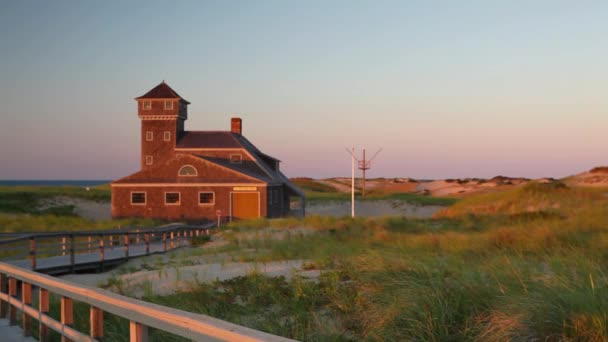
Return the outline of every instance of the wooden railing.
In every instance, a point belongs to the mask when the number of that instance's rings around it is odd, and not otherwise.
[[[44,342],[49,341],[49,331],[54,330],[62,336],[62,341],[101,341],[104,337],[104,312],[128,319],[130,328],[128,333],[132,342],[141,342],[148,341],[148,328],[151,327],[194,341],[293,341],[288,339],[247,328],[207,316],[165,307],[122,296],[100,289],[83,286],[0,262],[0,318],[8,318],[11,324],[16,325],[19,314],[24,336],[31,336],[33,332],[33,318],[39,322],[38,339]],[[90,305],[90,330],[87,334],[74,329],[74,301]],[[50,294],[60,295],[60,317],[56,319],[49,314],[50,302]],[[32,298],[37,290],[37,306],[32,305]]]
[[[128,260],[134,253],[138,256],[161,252],[165,252],[188,244],[191,238],[202,235],[208,235],[215,224],[212,223],[198,226],[176,225],[157,228],[139,228],[133,227],[100,231],[58,232],[53,232],[14,234],[0,234],[0,260],[16,260],[29,259],[29,269],[34,270],[44,270],[52,268],[62,272],[75,271],[78,263],[77,256],[87,254],[87,260],[79,263],[83,264],[104,266],[104,261]],[[64,257],[61,261],[56,260],[53,265],[39,265],[39,258]],[[63,268],[57,268],[60,261]],[[109,251],[113,255],[108,258]],[[106,266],[112,266],[110,261]],[[93,258],[93,253],[98,256]]]

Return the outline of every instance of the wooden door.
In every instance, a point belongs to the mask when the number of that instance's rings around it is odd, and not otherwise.
[[[260,213],[259,202],[259,192],[233,192],[232,195],[232,217],[236,219],[241,219],[258,218]]]

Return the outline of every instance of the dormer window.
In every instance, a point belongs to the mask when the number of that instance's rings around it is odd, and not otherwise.
[[[151,108],[151,101],[147,100],[148,101],[143,101],[143,106],[142,104],[143,110],[150,110]]]
[[[186,165],[181,167],[178,173],[179,176],[196,176],[198,175],[197,171],[193,166],[189,165]]]
[[[164,103],[164,109],[167,110],[173,110],[173,101],[170,100],[166,100]]]
[[[231,154],[230,157],[230,162],[233,164],[241,164],[242,162],[242,155],[240,154]]]

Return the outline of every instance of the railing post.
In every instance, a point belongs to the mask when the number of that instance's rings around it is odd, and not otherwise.
[[[90,335],[92,338],[99,339],[103,338],[103,312],[101,309],[91,306],[90,311]]]
[[[70,298],[61,296],[61,323],[67,326],[72,327],[73,325],[73,300]],[[66,337],[62,336],[61,341],[64,342],[68,342],[70,341]]]
[[[170,249],[173,250],[174,248],[174,231],[171,231],[170,234]]]
[[[147,255],[151,254],[150,253],[150,233],[145,233],[144,238],[145,238],[146,254]]]
[[[45,315],[49,313],[50,306],[49,303],[49,291],[40,287],[39,292],[39,310],[42,315]],[[48,327],[41,322],[39,322],[39,342],[49,342],[49,331]]]
[[[89,254],[92,253],[92,238],[89,234],[88,239],[88,252]]]
[[[8,286],[8,294],[10,298],[9,299],[14,302],[17,295],[17,279],[15,278],[9,277],[8,280],[9,285]],[[16,311],[17,311],[16,307],[9,302],[8,309],[8,316],[10,325],[16,325],[17,322],[16,317]]]
[[[0,274],[0,292],[4,294],[8,294],[8,279],[6,275],[4,274]],[[0,300],[0,319],[5,317],[7,313],[7,302]]]
[[[36,268],[36,246],[35,237],[33,236],[31,237],[30,238],[30,254],[31,266],[31,270],[35,270]]]
[[[73,273],[75,270],[75,247],[74,242],[75,244],[75,239],[74,234],[70,234],[70,260],[71,272]]]
[[[130,321],[130,342],[147,342],[148,340],[148,327],[140,323],[134,321]]]
[[[31,307],[32,301],[32,284],[22,281],[22,291],[21,295],[22,299],[21,300],[24,305],[30,305]],[[24,312],[22,312],[22,323],[23,335],[26,337],[32,336],[32,318]]]
[[[129,257],[129,237],[128,232],[126,232],[124,237],[125,251],[125,258],[128,259]]]
[[[139,244],[140,242],[140,237],[139,230],[140,232],[139,228],[137,229],[136,230],[136,244]]]
[[[167,250],[167,236],[166,236],[167,234],[163,232],[162,235],[163,251],[166,252]]]
[[[103,235],[100,235],[99,245],[100,261],[104,261],[105,259],[105,254],[104,239]]]
[[[62,256],[65,256],[66,254],[66,249],[67,239],[64,235],[62,238]]]
[[[113,249],[113,236],[111,235],[109,235],[109,245],[111,249],[112,251]]]

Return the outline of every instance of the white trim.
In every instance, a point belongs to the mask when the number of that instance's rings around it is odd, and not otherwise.
[[[268,185],[265,183],[121,183],[117,184],[111,184],[111,186],[116,187],[188,187],[197,186],[195,187],[204,186],[226,187],[243,186],[254,186],[265,187]]]
[[[215,198],[216,196],[215,191],[199,191],[198,194],[198,204],[201,206],[214,206],[215,204]],[[200,195],[203,193],[209,193],[213,194],[213,202],[209,203],[201,203],[200,200]]]
[[[142,110],[151,110],[152,106],[152,101],[148,100],[143,100],[142,103]],[[146,107],[146,103],[147,104],[149,105],[147,109]]]
[[[152,155],[146,155],[145,158],[145,164],[148,165],[153,165],[154,159]]]
[[[173,110],[174,108],[174,101],[172,100],[164,100],[164,110]],[[166,105],[170,104],[170,106],[169,107]]]
[[[147,203],[147,192],[145,191],[131,191],[130,194],[130,204],[133,205],[145,206]],[[144,195],[144,203],[133,203],[133,194],[135,193],[143,193]]]
[[[232,221],[234,216],[233,213],[233,204],[232,206],[233,198],[233,194],[235,193],[239,194],[248,193],[257,193],[258,195],[258,215],[257,219],[261,217],[261,196],[260,191],[231,191],[230,194],[229,209],[230,217],[230,221]]]
[[[181,193],[178,191],[168,191],[164,192],[164,204],[167,206],[177,206],[181,205]],[[176,203],[167,203],[167,194],[176,194],[174,193],[178,194],[178,202]]]
[[[182,148],[176,147],[175,150],[178,151],[234,151],[238,150],[239,151],[243,151],[243,148],[238,147],[232,148]]]
[[[229,156],[229,160],[231,164],[242,164],[243,157],[242,154],[230,154]],[[234,161],[232,160],[233,156],[238,156],[239,158],[239,160],[238,161]]]
[[[139,115],[138,117],[142,120],[176,120],[177,118],[186,119],[186,117],[175,115]]]
[[[194,177],[198,176],[198,170],[193,165],[187,164],[180,167],[180,169],[178,171],[178,177]],[[187,167],[191,167],[195,172],[195,174],[191,175],[182,175],[181,173],[182,169],[186,168]]]
[[[153,141],[154,135],[154,133],[155,132],[147,130],[149,131],[146,131],[146,141]]]
[[[166,141],[171,141],[171,132],[169,131],[164,131],[163,134],[163,140]]]

